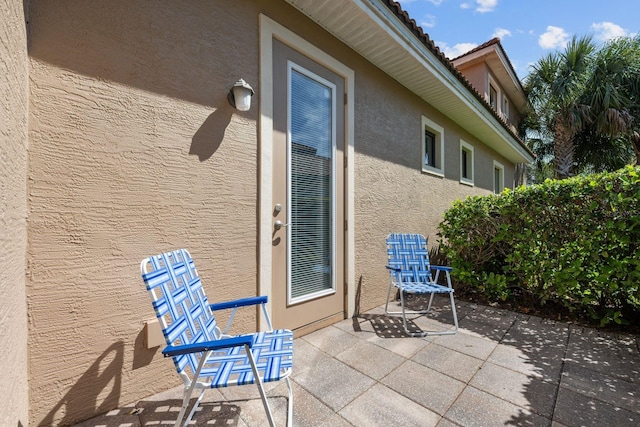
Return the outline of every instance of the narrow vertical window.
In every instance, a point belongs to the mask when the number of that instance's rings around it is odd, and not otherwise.
[[[422,138],[422,171],[440,176],[444,176],[444,129],[440,126],[425,117],[422,117],[422,128],[421,132]]]
[[[460,182],[469,185],[474,185],[474,150],[473,146],[462,140],[460,140]]]
[[[435,168],[436,168],[436,136],[431,132],[427,129],[425,129],[425,143],[426,147],[425,158],[425,166],[429,166]]]
[[[507,97],[505,95],[503,98],[502,113],[503,117],[509,122],[509,101]]]
[[[489,95],[489,101],[492,108],[497,112],[498,110],[498,99],[497,101],[498,96],[497,91],[494,86],[490,84]]]
[[[494,160],[494,193],[497,194],[501,193],[504,189],[504,166],[498,162]]]

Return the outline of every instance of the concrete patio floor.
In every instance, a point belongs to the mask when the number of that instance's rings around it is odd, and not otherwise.
[[[640,426],[640,337],[614,334],[464,302],[458,302],[459,334],[452,336],[412,338],[404,336],[400,319],[384,316],[381,307],[296,339],[294,346],[294,371],[291,378],[294,392],[294,426],[554,426]],[[267,423],[255,385],[207,392],[202,406],[194,420],[193,425],[260,426]],[[148,426],[173,424],[181,403],[182,389],[178,387],[81,423],[76,426]],[[267,384],[270,403],[278,425],[285,425],[287,387],[283,384]],[[414,318],[412,327],[433,328],[448,327],[451,322],[448,307],[442,306],[433,315]]]

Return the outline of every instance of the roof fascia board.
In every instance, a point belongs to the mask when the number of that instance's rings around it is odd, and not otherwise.
[[[507,71],[514,85],[520,93],[521,92],[525,96],[518,78],[509,62],[504,54],[501,49],[497,49],[498,56],[504,67]]]
[[[397,16],[378,0],[351,0],[364,11],[384,30],[399,44],[445,85],[470,107],[475,99],[440,61],[423,43],[419,41],[411,31],[395,17]]]
[[[504,142],[521,156],[529,162],[535,160],[528,152],[516,142],[507,130],[495,118],[444,65],[387,7],[378,0],[350,0],[359,7],[381,28],[385,31],[439,80],[449,88],[453,94],[469,108],[473,110]]]
[[[437,76],[441,81],[449,83],[450,86],[454,85],[456,81],[451,74],[442,64],[415,36],[405,25],[398,21],[397,17],[383,4],[376,0],[351,0],[355,3],[363,10],[384,30],[393,37],[393,39],[401,45],[417,59],[424,64],[438,72]]]

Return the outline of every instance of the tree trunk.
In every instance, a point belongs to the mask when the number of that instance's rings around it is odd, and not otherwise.
[[[519,163],[515,165],[514,187],[517,187],[522,185],[526,185],[527,181],[527,173],[526,175],[527,169],[526,164],[522,163]]]
[[[574,159],[574,149],[573,136],[569,129],[559,120],[555,123],[554,136],[554,171],[557,179],[563,179],[572,176]]]

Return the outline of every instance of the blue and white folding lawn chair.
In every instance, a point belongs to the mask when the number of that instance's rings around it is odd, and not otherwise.
[[[262,383],[284,379],[288,388],[288,403],[287,426],[292,425],[293,397],[289,377],[292,371],[293,353],[293,333],[289,330],[273,330],[266,308],[267,297],[253,297],[215,304],[209,304],[189,251],[182,249],[143,259],[141,266],[142,277],[151,296],[156,314],[162,326],[167,346],[162,352],[165,357],[172,357],[177,371],[184,383],[185,390],[182,407],[175,424],[179,426],[184,417],[194,390],[199,390],[199,395],[183,425],[189,424],[199,405],[206,389],[238,385],[257,384],[270,426],[274,426],[273,416]],[[240,307],[261,304],[269,331],[233,336],[227,334],[236,311]],[[213,311],[231,308],[230,317],[224,332],[218,328]]]
[[[426,238],[419,234],[399,234],[395,233],[387,236],[386,242],[387,246],[388,262],[387,268],[390,273],[390,282],[385,309],[385,313],[391,315],[401,315],[405,332],[409,335],[414,336],[441,335],[452,335],[457,333],[458,323],[452,287],[450,277],[451,267],[430,265],[428,246]],[[407,326],[407,314],[426,314],[431,310],[434,296],[436,294],[449,295],[455,328],[452,330],[411,332]],[[405,305],[405,293],[420,295],[430,294],[429,304],[425,310],[417,310],[407,311]],[[392,288],[398,289],[402,311],[389,311],[388,307]],[[439,285],[438,281],[440,272],[444,272],[446,276],[447,286]],[[436,272],[435,277],[432,276],[432,270]]]

